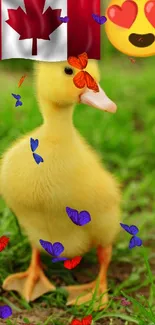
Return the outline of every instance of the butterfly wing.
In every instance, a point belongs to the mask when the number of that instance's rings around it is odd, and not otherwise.
[[[86,86],[85,73],[84,71],[81,71],[77,73],[73,79],[73,81],[76,87],[80,89],[84,88]]]
[[[130,234],[135,235],[139,232],[139,229],[134,225],[132,225],[128,228],[130,228]]]
[[[59,242],[55,242],[53,245],[53,253],[55,254],[52,254],[56,257],[58,257],[64,250],[64,246]]]
[[[65,257],[55,257],[57,258],[53,258],[52,261],[54,263],[62,261],[65,261],[69,259]]]
[[[76,257],[70,260],[66,260],[64,263],[64,267],[68,269],[72,269],[76,267],[80,262],[82,258],[83,257],[77,256]]]
[[[138,246],[142,246],[142,241],[139,237],[135,236],[134,235],[135,245]]]
[[[79,213],[78,220],[79,221],[78,224],[79,226],[83,226],[90,222],[91,221],[91,217],[89,213],[86,211],[82,211]]]
[[[67,15],[65,18],[65,23],[68,23],[69,21],[69,17]]]
[[[44,250],[51,255],[55,256],[54,255],[53,246],[51,242],[45,241],[41,239],[39,241]]]
[[[88,56],[86,52],[83,53],[79,55],[78,54],[78,58],[81,64],[83,70],[84,69],[85,69],[88,63]]]
[[[88,56],[86,52],[83,53],[79,55],[78,54],[78,58],[76,57],[71,56],[71,57],[68,58],[68,63],[72,66],[76,68],[81,70],[86,68],[88,61]]]
[[[20,95],[12,94],[13,97],[18,100],[22,98],[21,97]]]
[[[39,144],[39,140],[38,139],[34,140],[33,138],[30,138],[30,144],[32,153],[33,152],[37,149]]]
[[[17,100],[15,106],[16,107],[21,106],[19,104],[19,100]]]
[[[36,163],[39,164],[42,162],[44,162],[43,158],[39,155],[35,153],[33,153],[33,156]]]
[[[93,78],[88,72],[84,71],[84,73],[83,71],[84,75],[87,87],[90,89],[91,89],[96,92],[99,92],[99,88],[96,82]]]
[[[131,249],[137,246],[141,246],[142,245],[142,241],[139,237],[135,236],[131,236],[133,237],[130,239],[129,245],[129,249]]]
[[[108,19],[104,16],[100,16],[102,17],[99,17],[99,24],[101,24],[101,25],[105,23],[107,20]]]
[[[10,306],[6,305],[2,306],[0,308],[0,318],[5,319],[11,316],[12,314],[12,310]]]
[[[92,322],[92,315],[89,315],[85,317],[82,319],[82,325],[90,325]]]
[[[68,58],[68,63],[73,67],[81,70],[82,68],[82,66],[80,60],[76,57],[71,56],[71,57]]]
[[[93,18],[95,22],[98,22],[98,15],[97,15],[93,13],[92,15],[92,19]]]
[[[4,250],[7,245],[9,241],[9,238],[5,236],[1,236],[3,237],[0,237],[0,252]]]
[[[21,97],[22,96],[18,95],[12,93],[12,95],[15,99],[19,100]]]
[[[77,319],[73,319],[70,325],[82,325],[82,322],[81,321]]]
[[[121,227],[127,232],[130,234],[132,234],[130,231],[130,226],[126,225],[127,224],[120,223]]]
[[[22,102],[18,100],[17,99],[15,106],[15,107],[22,106]]]
[[[15,107],[22,106],[22,102],[19,100],[18,99],[15,105]]]
[[[60,21],[64,23],[67,23],[69,21],[69,17],[67,16],[63,17],[59,17]]]
[[[78,225],[78,211],[74,209],[72,209],[68,207],[66,207],[66,210],[67,214],[71,220],[74,224]]]

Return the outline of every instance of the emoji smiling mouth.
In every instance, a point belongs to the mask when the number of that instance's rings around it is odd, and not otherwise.
[[[150,46],[155,40],[155,36],[151,33],[145,34],[139,34],[133,33],[129,35],[129,40],[131,44],[137,47],[138,47],[142,48]]]

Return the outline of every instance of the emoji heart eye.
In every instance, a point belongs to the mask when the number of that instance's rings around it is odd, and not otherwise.
[[[132,0],[128,0],[124,2],[121,7],[117,5],[113,5],[108,8],[107,14],[109,19],[115,24],[122,27],[127,28],[129,29],[135,20],[138,12],[138,8],[137,4],[133,1]]]
[[[148,1],[145,5],[144,9],[145,13],[146,16],[148,20],[154,28],[155,26],[155,1]]]

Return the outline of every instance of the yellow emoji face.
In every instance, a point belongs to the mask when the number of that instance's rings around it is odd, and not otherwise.
[[[155,55],[155,0],[112,0],[109,5],[106,11],[107,23],[106,21],[105,27],[107,36],[112,44],[116,48],[123,53],[129,56],[141,57],[145,57]]]

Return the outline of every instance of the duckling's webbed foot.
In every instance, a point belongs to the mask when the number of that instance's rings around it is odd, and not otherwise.
[[[8,276],[5,280],[3,284],[3,289],[10,291],[10,290],[14,290],[16,291],[28,301],[32,301],[38,298],[47,292],[55,290],[55,286],[48,280],[43,271],[40,264],[40,255],[37,249],[33,248],[32,251],[32,256],[31,263],[27,271],[18,273]]]
[[[73,305],[75,304],[80,305],[91,301],[94,293],[96,293],[96,298],[98,299],[99,298],[98,302],[94,305],[94,309],[97,309],[99,304],[100,305],[100,309],[102,309],[106,307],[108,302],[107,285],[107,272],[109,264],[111,260],[112,250],[112,246],[109,246],[105,248],[99,246],[97,252],[100,265],[100,269],[98,278],[94,281],[90,283],[82,285],[72,286],[65,287],[69,294],[67,305]]]

